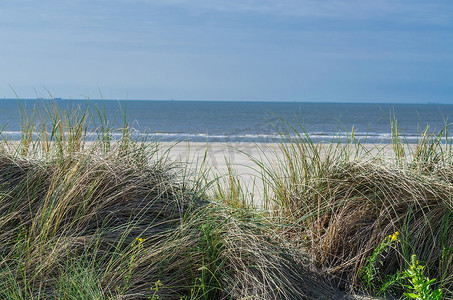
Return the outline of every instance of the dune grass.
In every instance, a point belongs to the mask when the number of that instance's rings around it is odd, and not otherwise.
[[[424,129],[416,145],[408,145],[395,120],[392,124],[392,145],[366,147],[351,136],[350,142],[314,143],[303,129],[288,126],[282,134],[282,140],[272,156],[252,158],[259,169],[268,190],[265,205],[280,221],[291,224],[281,231],[296,245],[308,251],[318,267],[342,289],[357,290],[374,293],[401,295],[408,284],[408,278],[402,275],[411,263],[411,258],[414,254],[426,267],[424,271],[427,276],[437,279],[435,286],[444,290],[444,296],[452,297],[453,283],[453,182],[452,144],[447,133],[447,125],[435,135]],[[375,258],[370,260],[375,250],[397,232],[398,240],[381,251]]]
[[[22,109],[20,141],[13,141],[4,135],[0,146],[0,298],[5,299],[355,299],[354,292],[403,294],[410,283],[408,276],[413,255],[421,262],[414,267],[417,278],[436,278],[430,285],[450,298],[453,290],[453,230],[452,196],[453,180],[451,144],[446,129],[434,136],[424,131],[416,148],[405,145],[395,121],[392,159],[382,157],[383,150],[371,151],[351,136],[351,142],[322,144],[314,143],[303,129],[288,128],[273,155],[251,157],[266,183],[262,208],[254,206],[252,197],[231,164],[226,175],[209,176],[211,171],[206,155],[194,164],[183,164],[170,161],[167,152],[162,153],[158,143],[136,138],[125,114],[118,124],[110,124],[102,108],[77,107],[70,111],[61,110],[55,102],[47,102],[36,108],[31,116]],[[95,138],[88,135],[95,130]]]

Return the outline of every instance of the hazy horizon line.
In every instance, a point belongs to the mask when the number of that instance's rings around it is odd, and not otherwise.
[[[423,105],[421,104],[430,105],[453,105],[453,103],[449,103],[445,101],[423,101],[425,102],[417,101],[412,102],[384,101],[351,101],[329,100],[259,100],[237,100],[233,99],[229,100],[221,100],[199,99],[128,99],[123,99],[91,98],[87,97],[83,98],[68,98],[52,97],[46,98],[42,97],[38,98],[11,98],[3,97],[2,101],[3,100],[35,101],[39,100],[74,101],[122,101],[120,102],[129,101],[143,101],[188,102],[244,102],[267,103],[288,103],[331,104],[416,104]]]

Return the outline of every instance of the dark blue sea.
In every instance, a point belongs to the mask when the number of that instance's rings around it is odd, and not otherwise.
[[[118,129],[122,127],[125,115],[136,136],[147,136],[149,140],[168,141],[221,142],[274,142],[280,137],[279,132],[283,130],[283,120],[296,128],[301,133],[305,130],[313,140],[331,142],[339,139],[347,140],[353,130],[355,137],[363,142],[378,143],[389,143],[391,139],[391,121],[395,118],[407,141],[414,144],[428,125],[430,132],[436,133],[453,120],[453,105],[427,104],[379,104],[272,102],[230,102],[208,101],[159,101],[127,100],[123,101],[107,100],[4,100],[0,100],[0,127],[3,136],[12,139],[19,139],[21,125],[20,110],[27,112],[30,116],[52,103],[67,111],[76,110],[86,110],[98,121],[92,122],[92,132],[99,123],[98,113],[105,117],[110,127]]]

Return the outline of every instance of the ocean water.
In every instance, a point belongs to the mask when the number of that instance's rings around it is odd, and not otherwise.
[[[391,139],[391,120],[395,117],[408,142],[416,143],[423,129],[429,126],[431,132],[437,132],[453,120],[453,105],[425,104],[362,104],[340,103],[260,102],[179,101],[149,101],[129,100],[125,101],[105,100],[55,100],[59,107],[68,110],[80,108],[82,110],[87,109],[91,114],[96,115],[96,108],[107,118],[110,126],[121,129],[125,115],[135,131],[135,135],[147,135],[150,140],[166,141],[223,142],[274,142],[280,137],[279,133],[282,129],[284,120],[302,132],[302,127],[314,141],[337,141],[339,137],[345,142],[353,129],[354,136],[363,142],[378,143],[389,143]],[[13,139],[20,139],[20,109],[25,110],[32,116],[34,108],[42,108],[49,100],[18,100],[6,99],[0,101],[0,126],[3,136]],[[94,123],[90,130],[95,131]]]

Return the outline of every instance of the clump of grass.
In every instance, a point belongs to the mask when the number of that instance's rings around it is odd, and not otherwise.
[[[287,127],[287,133],[283,132],[278,151],[266,160],[255,159],[256,164],[261,168],[264,180],[271,187],[265,202],[277,218],[294,225],[282,232],[308,250],[321,269],[332,277],[340,287],[348,289],[357,288],[363,284],[360,273],[383,240],[399,230],[401,242],[399,248],[389,248],[377,271],[384,278],[403,271],[413,253],[427,264],[426,270],[431,278],[439,278],[438,285],[449,291],[453,291],[453,269],[451,252],[446,253],[453,243],[453,238],[449,233],[453,228],[453,193],[451,143],[448,139],[447,126],[436,135],[424,131],[417,144],[413,146],[401,139],[403,135],[395,122],[392,126],[393,137],[392,148],[394,152],[392,156],[385,156],[389,148],[374,146],[370,149],[352,137],[349,142],[315,143],[304,130]]]
[[[56,280],[67,273],[66,268],[82,268],[95,265],[92,269],[99,281],[95,286],[112,285],[116,287],[124,285],[125,289],[106,288],[106,293],[128,293],[136,288],[133,273],[144,250],[129,246],[138,238],[147,240],[153,244],[158,243],[180,224],[187,211],[204,202],[195,195],[187,197],[170,176],[168,168],[158,162],[151,162],[148,166],[138,165],[128,156],[112,160],[113,152],[106,156],[97,156],[92,153],[85,154],[79,153],[52,159],[32,160],[4,155],[0,158],[1,180],[2,184],[0,204],[0,223],[2,235],[0,237],[5,246],[2,251],[0,268],[16,270],[18,266],[22,271],[15,278],[16,283],[29,288],[45,284],[42,288],[48,296],[57,293],[53,288],[68,280]],[[18,248],[17,240],[20,235],[24,236],[25,252]],[[78,266],[80,257],[84,258],[88,266]],[[19,267],[16,262],[24,265]],[[61,268],[62,264],[69,266]]]
[[[101,138],[91,143],[87,142],[87,133],[91,125],[88,110],[77,108],[72,112],[61,111],[55,102],[36,108],[31,116],[22,110],[22,123],[26,125],[22,130],[22,139],[17,143],[4,139],[3,151],[0,155],[0,233],[0,239],[4,246],[0,254],[0,277],[8,280],[1,280],[0,294],[7,298],[24,297],[29,299],[46,297],[69,298],[94,298],[115,296],[134,297],[151,293],[149,282],[156,282],[157,278],[175,270],[170,267],[164,268],[161,253],[167,247],[153,248],[167,239],[171,239],[188,213],[206,206],[206,200],[178,182],[178,170],[168,163],[165,157],[157,157],[157,144],[134,141],[128,127],[121,128],[122,135],[118,141],[106,140],[105,126],[96,129]],[[140,274],[145,259],[157,268]],[[135,241],[146,241],[136,246]],[[156,265],[160,265],[164,271],[159,271]]]

